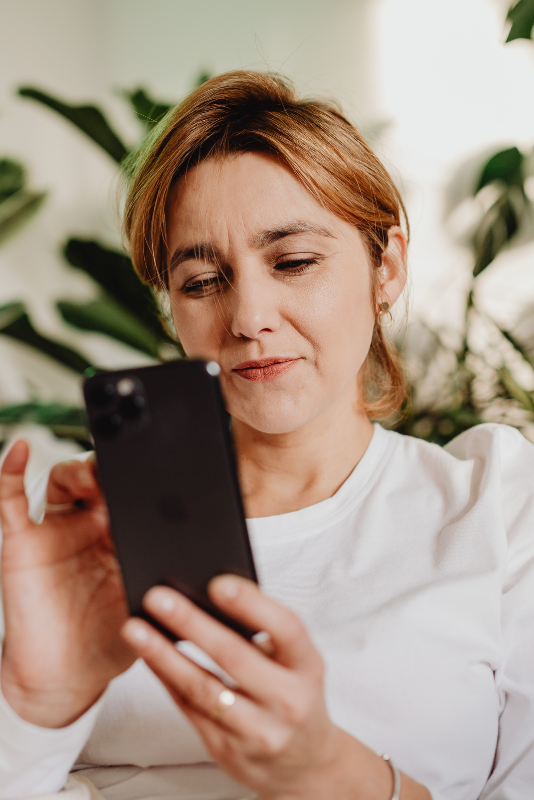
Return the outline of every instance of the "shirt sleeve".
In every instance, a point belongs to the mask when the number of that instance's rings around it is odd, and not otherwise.
[[[103,701],[103,696],[83,715],[71,725],[60,729],[48,729],[37,726],[23,720],[13,711],[0,692],[0,800],[12,800],[39,794],[48,794],[60,791],[64,787],[70,770],[90,735]]]
[[[499,734],[494,765],[486,785],[480,796],[480,800],[531,800],[534,789],[534,445],[515,429],[502,425],[485,425],[462,436],[470,439],[468,458],[482,457],[482,448],[488,450],[488,436],[491,440],[492,458],[499,459],[501,474],[503,521],[507,539],[507,560],[503,570],[501,612],[502,660],[495,674],[500,709]],[[486,438],[485,446],[481,438]]]
[[[103,701],[103,696],[83,715],[71,725],[60,729],[51,729],[39,727],[21,719],[10,706],[0,691],[0,800],[13,800],[34,795],[55,793],[64,788],[70,770],[90,735]],[[31,517],[38,522],[43,514],[48,471],[35,478],[27,490]],[[89,455],[83,454],[82,459]]]

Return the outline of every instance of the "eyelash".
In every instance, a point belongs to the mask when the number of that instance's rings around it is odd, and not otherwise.
[[[301,259],[279,262],[275,267],[280,271],[290,271],[294,274],[299,274],[305,272],[309,267],[318,264],[318,258],[308,258],[306,259]]]
[[[213,277],[202,280],[195,280],[191,285],[185,284],[182,290],[185,294],[198,293],[202,293],[204,289],[208,289],[221,281],[218,275]]]
[[[309,258],[307,259],[298,259],[278,262],[274,268],[278,271],[291,273],[295,275],[304,273],[312,266],[318,263],[318,258]],[[185,294],[204,294],[204,290],[207,290],[216,285],[223,283],[218,275],[202,280],[195,281],[191,284],[185,284],[182,290]]]

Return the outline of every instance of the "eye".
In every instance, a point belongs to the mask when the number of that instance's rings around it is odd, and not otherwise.
[[[211,294],[220,289],[222,282],[221,275],[214,273],[194,277],[186,282],[182,288],[182,292],[185,294],[200,296],[206,296]]]
[[[310,257],[306,258],[290,259],[277,262],[275,269],[283,273],[296,274],[301,274],[320,262],[318,257]]]

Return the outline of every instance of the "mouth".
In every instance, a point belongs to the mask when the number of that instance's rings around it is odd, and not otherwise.
[[[300,358],[271,357],[254,361],[249,361],[239,364],[232,370],[243,378],[250,381],[261,381],[274,380],[287,372],[296,365]]]

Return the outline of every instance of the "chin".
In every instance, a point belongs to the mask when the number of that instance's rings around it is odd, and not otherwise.
[[[321,412],[302,407],[292,402],[286,403],[270,403],[266,406],[263,402],[259,408],[254,403],[245,407],[237,403],[235,408],[228,408],[231,416],[238,419],[249,427],[262,433],[274,435],[287,434],[300,428],[317,416]]]

